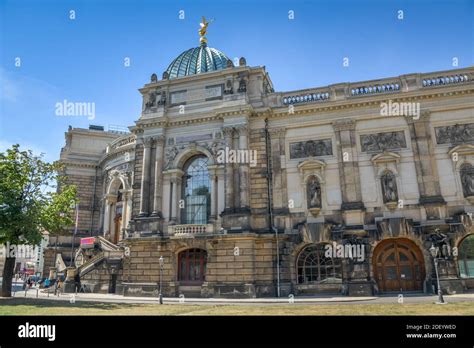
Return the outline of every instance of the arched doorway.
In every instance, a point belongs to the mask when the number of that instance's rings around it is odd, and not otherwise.
[[[202,284],[205,280],[207,259],[207,252],[202,249],[188,249],[183,251],[178,254],[178,279],[181,285],[198,285]]]
[[[374,251],[373,258],[374,276],[380,291],[419,291],[423,290],[423,283],[425,276],[424,262],[422,253],[418,246],[410,240],[402,238],[397,239],[388,239],[381,242],[377,245]]]

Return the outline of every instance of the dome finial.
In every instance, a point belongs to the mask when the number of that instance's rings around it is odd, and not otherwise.
[[[202,17],[202,21],[200,24],[201,29],[199,31],[201,45],[206,45],[207,43],[207,39],[205,36],[207,32],[207,28],[209,24],[213,22],[213,20],[212,18],[210,22],[207,22],[205,17],[203,15]]]

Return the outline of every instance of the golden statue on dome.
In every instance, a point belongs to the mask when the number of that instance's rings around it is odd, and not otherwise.
[[[207,39],[205,36],[207,32],[207,28],[209,24],[213,22],[213,20],[212,18],[210,22],[207,22],[205,17],[203,15],[202,20],[202,21],[200,24],[201,29],[199,30],[200,40],[201,44],[207,44]]]

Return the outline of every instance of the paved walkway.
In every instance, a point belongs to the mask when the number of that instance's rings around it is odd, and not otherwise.
[[[167,304],[191,304],[214,305],[263,305],[267,304],[272,305],[299,304],[362,304],[399,303],[400,300],[397,293],[383,296],[358,297],[321,295],[302,297],[262,298],[229,299],[219,298],[195,298],[175,297],[164,297],[163,302]],[[132,303],[155,304],[160,300],[156,297],[132,297],[114,294],[83,293],[75,294],[71,294],[59,293],[59,295],[49,294],[42,289],[33,288],[26,291],[23,290],[15,292],[14,297],[21,298],[34,298],[74,302],[75,301],[105,302],[112,303]],[[429,295],[421,294],[405,294],[403,297],[403,303],[433,303],[437,301],[437,295]],[[465,293],[467,294],[445,295],[444,298],[446,302],[473,302],[474,306],[474,293]]]

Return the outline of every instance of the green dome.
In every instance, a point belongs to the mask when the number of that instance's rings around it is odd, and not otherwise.
[[[230,60],[225,54],[218,50],[207,46],[206,44],[202,44],[198,47],[189,49],[180,54],[169,66],[166,71],[168,74],[168,78],[171,79],[197,74],[214,71],[225,69],[227,66],[227,62]]]

